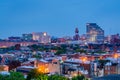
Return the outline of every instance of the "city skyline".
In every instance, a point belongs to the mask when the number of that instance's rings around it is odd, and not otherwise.
[[[31,1],[33,0],[28,0],[24,1],[24,0],[13,1],[5,0],[1,0],[0,3],[0,11],[1,9],[0,18],[0,25],[1,29],[0,34],[0,38],[6,38],[10,36],[19,36],[24,33],[39,32],[48,32],[50,35],[59,37],[66,36],[73,36],[74,34],[74,30],[77,26],[78,27],[80,35],[86,33],[86,23],[97,23],[104,31],[105,29],[105,35],[119,33],[119,29],[120,23],[119,24],[120,16],[120,9],[119,11],[120,5],[119,6],[120,1],[118,0],[114,0],[116,1],[110,0],[103,1],[95,0],[91,1],[87,0],[83,1],[83,0],[70,1],[66,0],[67,1],[61,0],[62,1],[51,0],[53,1],[46,0],[48,1],[41,0]]]

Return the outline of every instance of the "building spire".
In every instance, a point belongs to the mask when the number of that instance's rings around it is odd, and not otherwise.
[[[74,40],[79,40],[79,32],[78,28],[75,28],[75,33]]]
[[[79,31],[77,27],[75,30],[75,34],[76,32],[78,35]]]

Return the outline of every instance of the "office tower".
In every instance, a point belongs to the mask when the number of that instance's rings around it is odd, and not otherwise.
[[[88,42],[95,42],[100,43],[104,42],[104,30],[95,23],[87,23],[86,28],[87,38]]]
[[[32,33],[33,37],[33,40],[39,41],[41,43],[50,43],[51,42],[51,38],[50,37],[47,33],[48,32],[34,32],[36,33]]]
[[[28,41],[32,41],[33,39],[32,40],[33,36],[32,34],[22,34],[22,36],[23,40]]]
[[[75,31],[75,35],[74,38],[73,36],[74,40],[76,40],[76,41],[80,39],[78,27],[77,29],[76,27]]]
[[[32,39],[36,41],[40,41],[40,34],[42,33],[38,32],[33,32],[32,35],[33,35]]]
[[[51,38],[50,37],[46,32],[42,32],[40,39],[40,42],[43,43],[50,43],[51,42]]]

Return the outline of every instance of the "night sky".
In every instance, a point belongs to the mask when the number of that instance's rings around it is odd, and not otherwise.
[[[0,38],[6,38],[9,36],[19,36],[23,33],[40,32],[47,32],[52,36],[56,36],[60,37],[65,36],[73,36],[74,34],[74,30],[77,26],[79,28],[80,34],[84,34],[86,31],[86,23],[96,23],[104,29],[106,35],[111,34],[119,33],[120,31],[120,0],[0,0]]]

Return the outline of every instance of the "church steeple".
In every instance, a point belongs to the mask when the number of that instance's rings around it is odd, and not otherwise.
[[[75,29],[75,34],[78,34],[79,32],[78,28]]]
[[[79,40],[80,39],[79,35],[79,31],[78,28],[75,28],[75,33],[74,40]]]

